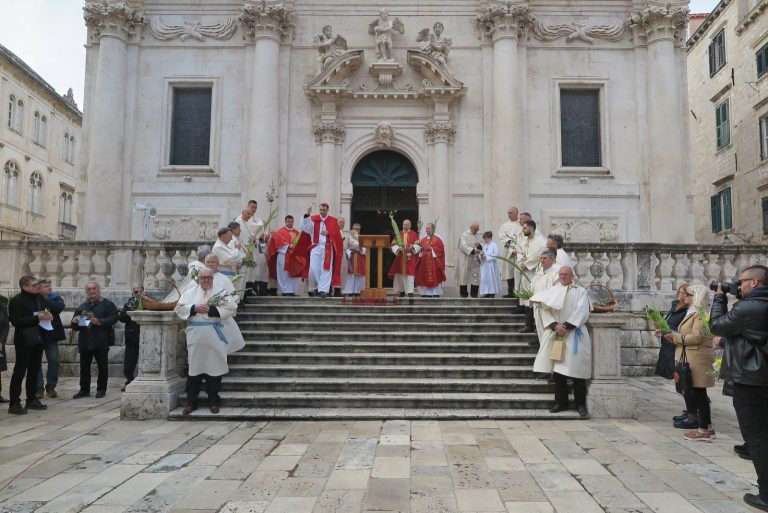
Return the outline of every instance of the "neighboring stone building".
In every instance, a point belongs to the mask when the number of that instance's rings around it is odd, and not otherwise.
[[[83,167],[88,167],[87,209],[100,214],[89,218],[80,236],[89,240],[143,238],[143,217],[133,204],[156,206],[158,215],[150,221],[149,237],[158,240],[213,238],[216,227],[235,216],[250,197],[260,201],[260,216],[268,214],[267,192],[272,189],[279,220],[286,212],[299,217],[310,204],[329,200],[332,212],[363,224],[363,233],[391,233],[385,211],[438,223],[438,232],[447,240],[449,266],[458,236],[476,218],[484,229],[497,230],[511,204],[532,212],[542,232],[561,231],[569,241],[693,241],[690,207],[684,39],[688,0],[543,0],[492,2],[485,0],[392,0],[385,4],[368,0],[200,1],[135,0],[126,2],[88,0],[84,12],[88,28]]]
[[[688,41],[688,68],[692,162],[694,173],[694,205],[696,237],[699,242],[719,242],[724,241],[762,243],[768,242],[768,9],[768,0],[722,0]]]
[[[75,207],[76,193],[81,192],[80,163],[77,150],[81,142],[82,115],[74,101],[71,90],[64,96],[60,95],[39,75],[8,49],[0,45],[0,90],[2,121],[0,128],[0,239],[75,239],[77,226]]]

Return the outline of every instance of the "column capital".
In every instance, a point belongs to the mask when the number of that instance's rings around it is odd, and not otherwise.
[[[457,129],[453,123],[445,122],[434,122],[428,124],[425,129],[425,134],[428,144],[445,143],[445,144],[452,143]]]
[[[476,18],[476,22],[481,32],[494,43],[499,40],[509,38],[517,40],[517,39],[524,38],[528,28],[533,21],[533,17],[529,12],[529,8],[527,3],[513,5],[510,1],[503,5],[491,5],[479,12]]]
[[[102,36],[111,36],[126,40],[134,36],[144,23],[144,14],[142,10],[132,8],[122,1],[106,1],[99,3],[88,1],[83,8],[83,16],[87,26],[93,30],[93,37],[97,40]]]
[[[630,17],[629,22],[629,27],[632,31],[635,38],[647,38],[647,42],[650,43],[660,40],[676,40],[680,31],[684,27],[688,21],[689,8],[685,7],[668,7],[649,5],[644,10],[633,13]]]
[[[343,144],[345,133],[345,128],[341,124],[333,122],[319,122],[314,124],[312,130],[315,137],[315,141],[319,144],[326,143]]]
[[[281,2],[269,2],[266,0],[262,0],[258,3],[246,2],[243,6],[238,20],[243,27],[248,40],[253,41],[264,38],[270,38],[279,41],[290,34],[295,25],[293,21],[294,11],[289,9]]]

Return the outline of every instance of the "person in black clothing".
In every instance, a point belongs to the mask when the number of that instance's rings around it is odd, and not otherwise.
[[[15,329],[14,336],[14,343],[16,354],[16,361],[11,379],[9,413],[14,414],[26,414],[28,409],[41,410],[48,409],[36,396],[37,374],[41,364],[43,349],[43,341],[40,331],[39,322],[44,321],[51,321],[54,317],[45,310],[43,298],[38,294],[39,288],[38,280],[34,276],[25,275],[19,281],[21,292],[12,298],[9,303],[9,319]],[[26,375],[26,405],[22,408],[21,401],[21,387]]]
[[[711,315],[711,332],[721,337],[725,349],[721,369],[721,377],[734,383],[733,403],[741,432],[750,454],[757,474],[758,494],[745,494],[743,499],[748,505],[768,512],[768,407],[768,321],[768,266],[754,265],[744,269],[739,278],[742,299],[728,312],[728,299],[719,284],[715,295]]]
[[[118,311],[116,306],[109,300],[101,296],[100,287],[96,282],[88,282],[85,287],[87,300],[76,309],[72,321],[72,329],[79,332],[78,343],[80,359],[80,390],[72,397],[75,399],[90,396],[91,374],[91,364],[94,358],[97,363],[98,371],[96,398],[105,397],[108,378],[108,357],[109,347],[114,341],[114,326],[118,320]]]
[[[9,325],[7,311],[7,301],[4,296],[0,296],[0,373],[7,370],[7,361],[5,349],[6,344],[9,331]],[[6,403],[9,401],[2,397],[2,383],[0,380],[0,403]]]
[[[132,320],[128,312],[138,310],[140,305],[143,287],[134,287],[132,296],[124,305],[119,314],[119,321],[125,324],[124,335],[124,360],[123,371],[126,381],[120,391],[125,391],[128,384],[133,381],[138,361],[139,355],[140,328],[139,324]]]
[[[39,279],[39,292],[44,300],[44,307],[52,314],[53,318],[51,322],[52,330],[41,329],[43,340],[44,351],[47,363],[47,371],[44,379],[42,365],[37,375],[37,397],[42,399],[44,391],[49,397],[54,398],[58,395],[55,389],[58,383],[59,367],[59,351],[58,342],[66,338],[64,328],[60,316],[65,307],[64,301],[58,293],[53,292],[50,280],[46,279]]]

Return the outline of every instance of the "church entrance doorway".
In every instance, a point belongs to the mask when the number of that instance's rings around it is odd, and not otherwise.
[[[380,150],[369,154],[362,158],[353,171],[351,179],[353,187],[350,228],[352,223],[360,223],[364,234],[394,236],[388,213],[392,212],[399,227],[404,219],[410,219],[415,230],[418,219],[418,205],[416,189],[418,181],[418,175],[412,162],[402,154],[389,150]],[[395,257],[391,251],[384,251],[384,282],[380,287],[392,287],[392,281],[385,275]],[[374,251],[371,256],[371,269],[377,269],[377,256]],[[375,275],[370,286],[375,286]]]

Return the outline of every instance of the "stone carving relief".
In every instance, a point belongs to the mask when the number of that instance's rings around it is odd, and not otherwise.
[[[191,38],[201,42],[208,38],[220,40],[228,40],[233,36],[237,29],[237,19],[230,17],[224,22],[213,24],[205,24],[184,20],[183,24],[166,24],[160,21],[159,17],[153,17],[150,22],[150,31],[155,38],[159,40],[165,41],[178,38],[179,40],[184,41]]]
[[[394,140],[395,135],[392,127],[390,123],[386,122],[380,122],[376,127],[374,133],[374,140],[382,147],[388,148],[392,147]]]
[[[556,24],[548,25],[538,19],[534,19],[532,23],[532,32],[535,37],[542,41],[552,41],[564,37],[566,42],[571,42],[575,40],[579,40],[592,44],[596,39],[600,39],[613,42],[619,41],[623,39],[626,31],[626,23],[622,21],[618,21],[612,24],[606,25],[585,25],[580,23],[562,24]]]
[[[443,143],[452,143],[456,132],[456,126],[452,123],[438,122],[428,123],[425,129],[425,134],[428,144]]]
[[[252,39],[263,37],[271,37],[279,40],[283,37],[288,36],[295,25],[293,18],[294,13],[281,2],[273,2],[271,3],[266,0],[262,0],[258,3],[247,3],[243,6],[238,20],[243,26],[248,37]]]
[[[344,54],[348,49],[346,40],[341,35],[333,33],[333,29],[331,25],[327,25],[322,28],[322,33],[314,37],[313,44],[318,50],[319,54],[317,60],[320,64],[320,72],[336,59]]]
[[[417,42],[422,42],[421,51],[434,58],[435,60],[448,69],[447,59],[453,41],[449,38],[444,38],[442,34],[444,30],[444,26],[442,22],[438,21],[433,26],[431,33],[429,27],[420,31],[417,38]]]
[[[689,11],[687,7],[670,7],[652,6],[650,5],[641,11],[631,14],[628,25],[636,37],[658,38],[663,37],[670,37],[677,38],[681,30],[687,24]]]
[[[152,236],[154,240],[175,241],[189,241],[212,240],[216,238],[217,231],[219,227],[219,219],[210,217],[206,218],[187,216],[160,216],[155,218],[152,232]]]
[[[483,34],[493,40],[504,36],[516,38],[527,36],[527,29],[533,18],[529,13],[528,5],[514,5],[509,1],[501,5],[491,5],[477,15],[476,20],[478,27]]]
[[[335,123],[326,123],[318,122],[313,127],[313,135],[314,133],[316,143],[326,143],[343,144],[345,133],[345,129],[342,125]]]
[[[85,24],[92,29],[92,39],[97,40],[102,34],[106,34],[122,38],[131,37],[136,34],[136,29],[141,27],[144,23],[144,12],[130,7],[123,1],[112,2],[105,0],[101,2],[88,1],[83,8]]]
[[[566,219],[552,219],[551,222],[550,232],[561,234],[566,242],[618,242],[619,234],[618,220],[614,218],[568,218]]]
[[[386,9],[381,9],[379,13],[379,17],[373,22],[369,24],[369,34],[374,36],[378,61],[389,62],[393,62],[392,49],[393,33],[404,34],[404,26],[399,18],[391,18]]]

